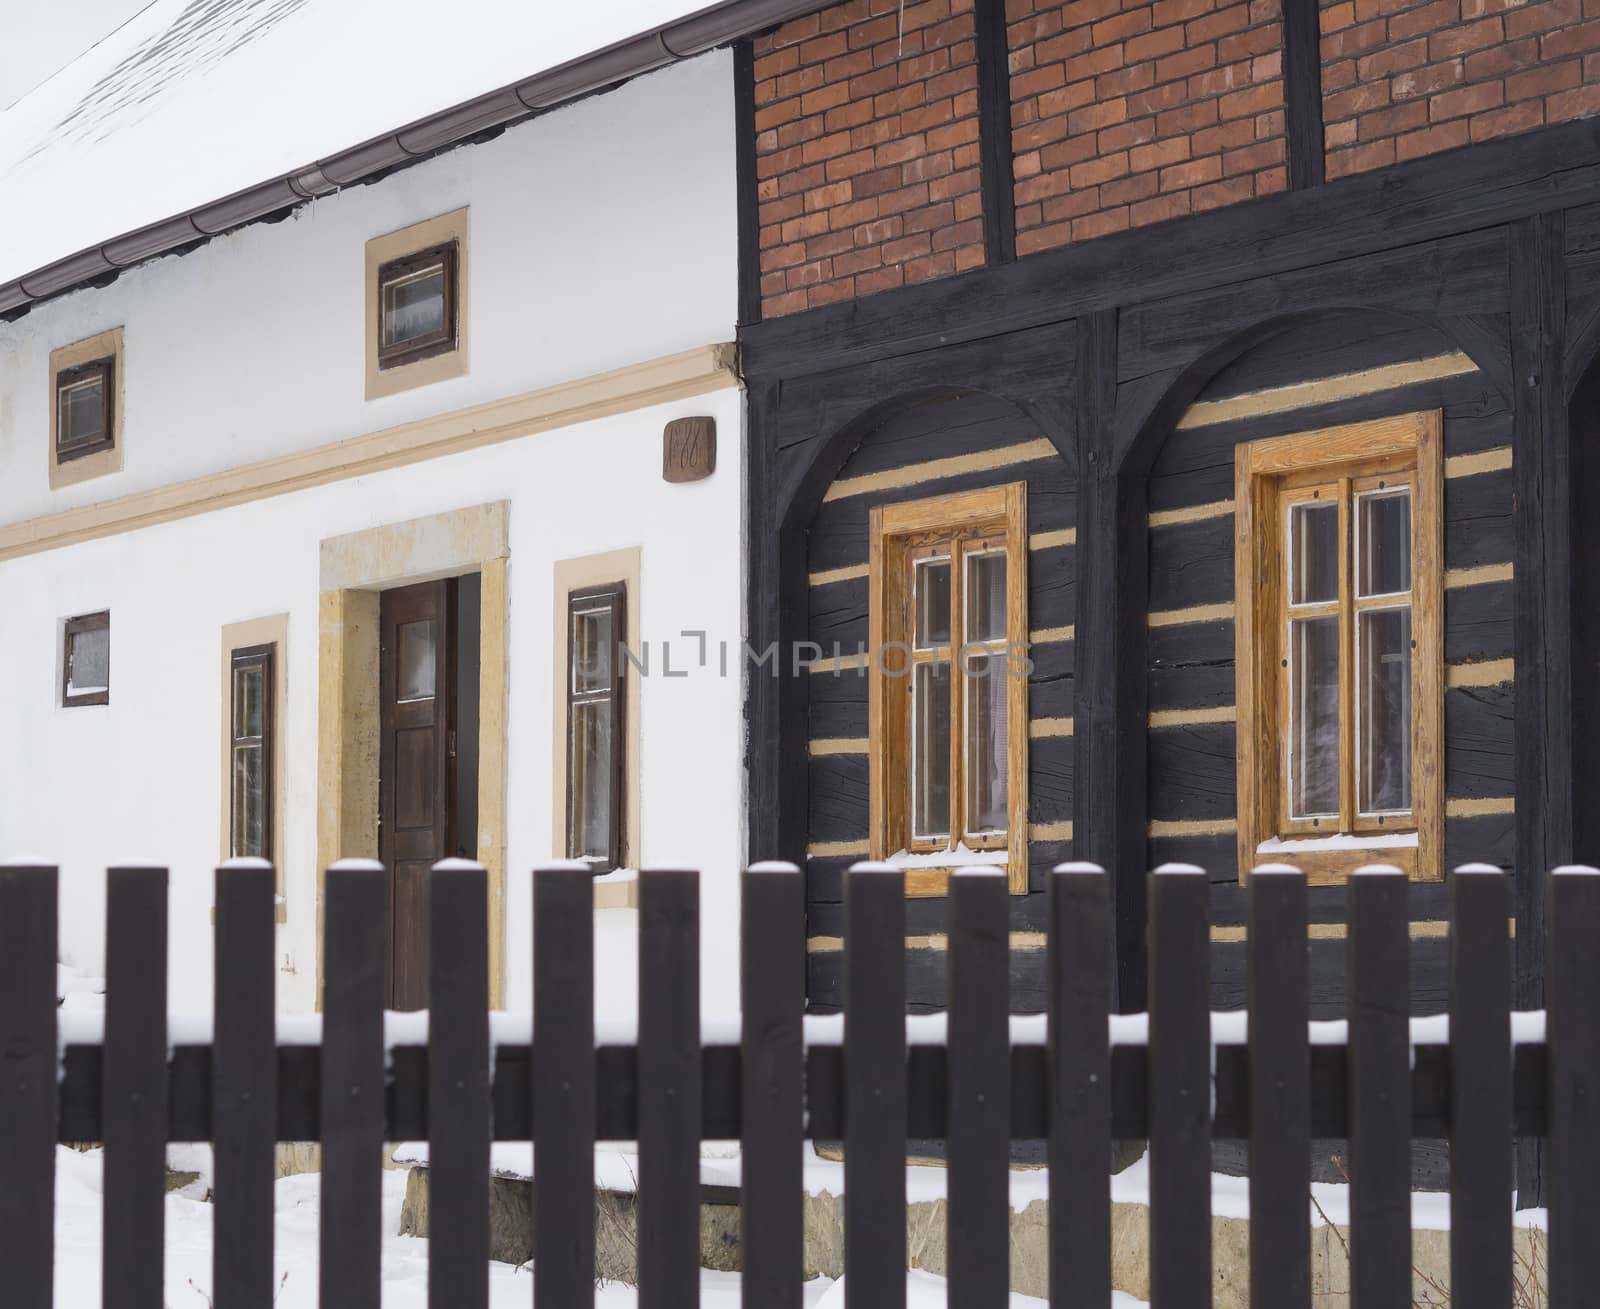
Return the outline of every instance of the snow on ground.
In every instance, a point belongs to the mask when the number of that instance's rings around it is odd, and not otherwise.
[[[61,1146],[57,1151],[55,1303],[86,1309],[100,1302],[101,1278],[102,1150],[79,1152]],[[320,1178],[313,1173],[278,1180],[275,1189],[275,1309],[317,1309]],[[166,1197],[165,1305],[170,1309],[209,1309],[211,1284],[212,1206],[196,1194],[206,1187],[203,1181]],[[427,1240],[397,1235],[406,1174],[403,1170],[387,1170],[383,1179],[382,1298],[387,1309],[419,1309],[427,1303]],[[490,1262],[490,1309],[526,1308],[532,1294],[531,1268]],[[708,1309],[740,1309],[740,1276],[706,1270],[701,1275],[701,1304]],[[907,1274],[908,1309],[945,1309],[946,1281],[915,1270]],[[807,1309],[844,1309],[843,1284],[817,1278],[804,1288]],[[598,1288],[597,1309],[636,1309],[637,1289],[614,1283]],[[207,1161],[200,1152],[184,1152],[170,1162],[204,1172]],[[1011,1309],[1045,1304],[1042,1300],[1013,1294]],[[1119,1293],[1114,1300],[1115,1309],[1138,1309],[1141,1303]]]

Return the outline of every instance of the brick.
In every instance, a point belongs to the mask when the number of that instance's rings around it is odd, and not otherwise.
[[[1575,58],[1558,63],[1543,65],[1505,79],[1506,102],[1512,102],[1540,97],[1571,89],[1580,85],[1583,79],[1581,61]]]
[[[1152,146],[1136,148],[1130,151],[1130,164],[1133,170],[1141,172],[1151,169],[1164,167],[1188,160],[1191,156],[1191,148],[1188,136],[1159,141]]]
[[[853,279],[845,278],[809,288],[807,295],[808,308],[814,308],[852,298],[857,294]]]
[[[944,177],[953,171],[952,155],[948,152],[936,152],[907,161],[902,167],[902,179],[907,182],[925,182]]]
[[[948,99],[901,113],[901,125],[907,131],[920,131],[954,121],[957,116],[953,103]]]
[[[1226,93],[1251,84],[1247,64],[1235,64],[1217,68],[1193,77],[1187,82],[1187,91],[1190,97],[1197,99]]]
[[[783,24],[770,35],[771,44],[773,49],[796,44],[817,34],[820,29],[820,19],[816,13]]]
[[[1547,61],[1568,55],[1583,53],[1600,48],[1600,21],[1589,21],[1548,33],[1541,39],[1541,55]]]
[[[1152,10],[1152,23],[1157,28],[1164,28],[1170,25],[1181,24],[1211,12],[1216,8],[1216,0],[1156,0]]]
[[[857,293],[864,296],[899,287],[904,284],[904,272],[898,265],[860,274],[855,278]]]
[[[1541,126],[1544,121],[1544,104],[1537,100],[1530,100],[1476,116],[1470,121],[1470,133],[1472,141],[1477,142],[1532,129]]]
[[[800,100],[792,98],[757,110],[754,117],[754,127],[758,133],[794,120],[801,116]]]
[[[1281,106],[1262,114],[1258,114],[1255,118],[1256,139],[1261,140],[1285,135],[1285,111]]]
[[[1324,5],[1319,11],[1319,31],[1324,35],[1343,30],[1356,22],[1357,14],[1356,6],[1348,1],[1330,5]]]
[[[983,225],[981,220],[974,220],[964,223],[944,226],[932,232],[932,249],[937,252],[971,246],[982,241],[983,233]]]
[[[1277,52],[1281,47],[1281,30],[1277,23],[1226,36],[1219,40],[1217,54],[1220,61],[1229,62],[1243,58]]]
[[[1288,191],[1288,178],[1286,166],[1277,166],[1263,170],[1255,175],[1256,195],[1261,196]]]
[[[854,246],[849,232],[832,232],[809,238],[806,243],[808,257],[820,260],[825,258],[831,261],[832,257],[849,250]]]
[[[1356,138],[1356,124],[1353,119],[1340,122],[1327,124],[1325,128],[1325,148],[1330,150],[1335,148],[1353,143]]]
[[[890,92],[899,86],[894,69],[891,67],[878,69],[851,79],[849,86],[851,99],[861,99],[873,97]]]
[[[1223,96],[1218,105],[1218,111],[1221,118],[1226,119],[1239,116],[1257,114],[1283,105],[1282,82],[1273,82],[1251,87]]]
[[[969,168],[929,181],[929,197],[931,202],[937,202],[948,199],[956,200],[979,191],[981,187],[981,172],[975,168]],[[957,217],[962,217],[958,206]]]
[[[1068,74],[1072,79],[1111,72],[1127,65],[1125,46],[1119,43],[1095,48],[1068,61]]]
[[[851,182],[839,182],[813,187],[805,195],[805,206],[807,210],[823,210],[849,201],[853,198],[853,188]]]
[[[1544,3],[1533,4],[1506,14],[1504,21],[1505,30],[1508,37],[1514,39],[1533,33],[1539,33],[1581,21],[1584,15],[1581,0],[1544,0]]]
[[[1090,33],[1095,46],[1108,46],[1152,30],[1151,9],[1142,7],[1103,20],[1093,25]]]
[[[1130,38],[1125,44],[1125,56],[1130,63],[1155,59],[1180,50],[1184,47],[1184,33],[1181,27],[1158,27],[1157,30]]]
[[[762,274],[760,281],[760,290],[763,297],[781,293],[786,289],[786,280],[784,274],[780,272]]]
[[[823,74],[827,81],[834,83],[847,82],[851,77],[870,72],[874,66],[872,54],[869,50],[857,50],[827,62],[823,67]]]
[[[1254,173],[1285,161],[1286,143],[1280,139],[1275,141],[1261,142],[1233,151],[1225,152],[1222,156],[1224,178],[1246,173]]]
[[[1127,175],[1129,171],[1128,156],[1124,151],[1109,156],[1094,159],[1073,166],[1070,171],[1071,183],[1074,188],[1092,186]]]
[[[826,233],[829,229],[829,219],[826,211],[818,210],[789,220],[781,224],[781,240],[787,243]]]
[[[1046,202],[1041,209],[1046,222],[1053,223],[1066,220],[1097,210],[1101,207],[1099,187],[1090,187],[1074,191]]]
[[[1500,106],[1505,101],[1505,88],[1499,80],[1463,87],[1436,95],[1428,101],[1430,119],[1435,122],[1441,122],[1454,118],[1486,111]]]
[[[928,79],[926,83],[926,94],[929,101],[957,96],[964,92],[976,90],[976,71],[974,67],[968,66]]]
[[[1147,62],[1105,74],[1097,78],[1095,83],[1097,97],[1104,100],[1129,95],[1149,88],[1154,82],[1154,63]]]
[[[831,261],[824,259],[800,264],[787,270],[786,277],[786,284],[790,290],[817,284],[832,277]]]
[[[1394,99],[1401,100],[1430,95],[1476,77],[1470,70],[1471,60],[1464,61],[1460,58],[1452,58],[1442,62],[1395,74],[1386,82]],[[1501,46],[1471,57],[1474,59],[1513,48],[1508,46]]]
[[[1043,168],[1048,171],[1058,170],[1095,157],[1099,152],[1097,136],[1085,135],[1047,147],[1040,152]]]
[[[876,148],[874,152],[874,159],[879,167],[903,163],[922,154],[926,148],[926,140],[922,134],[917,133],[888,142]]]
[[[1062,28],[1065,30],[1102,20],[1119,12],[1122,7],[1121,0],[1070,0],[1062,8]]]
[[[1092,103],[1094,98],[1092,79],[1085,80],[1072,82],[1058,90],[1043,94],[1038,99],[1038,106],[1041,119],[1066,114],[1072,110]]]
[[[827,179],[830,183],[850,180],[875,168],[874,151],[869,148],[854,151],[849,154],[828,161],[825,166]]]
[[[1335,122],[1386,107],[1390,104],[1391,80],[1379,80],[1357,84],[1350,88],[1324,97],[1323,104],[1324,122]]]
[[[1437,123],[1425,129],[1396,138],[1396,157],[1401,161],[1454,148],[1467,144],[1470,138],[1468,124],[1463,120],[1457,119],[1452,121]]]
[[[1162,170],[1159,179],[1160,189],[1165,192],[1188,189],[1197,185],[1218,180],[1222,177],[1221,159],[1215,155],[1197,159]]]
[[[944,48],[901,59],[896,62],[895,69],[898,84],[905,85],[913,81],[926,80],[949,69],[951,65],[950,52]]]
[[[777,317],[803,310],[807,307],[805,291],[796,291],[773,297],[763,302],[763,314],[767,317]]]
[[[1063,169],[1043,173],[1037,177],[1016,183],[1014,190],[1016,202],[1020,205],[1046,201],[1071,189],[1069,170]]]
[[[1156,121],[1158,135],[1162,137],[1182,135],[1213,125],[1217,121],[1219,100],[1205,100],[1179,106],[1158,115]]]
[[[1392,165],[1396,158],[1396,143],[1392,137],[1381,140],[1363,143],[1349,149],[1330,154],[1327,160],[1329,178],[1356,172],[1368,171],[1374,168]]]
[[[1063,85],[1065,80],[1065,68],[1059,64],[1052,64],[1011,79],[1011,93],[1013,97],[1031,96]]]
[[[1091,33],[1089,27],[1080,27],[1056,34],[1038,44],[1032,51],[1037,64],[1057,63],[1083,53],[1092,47]]]
[[[1421,66],[1430,60],[1430,47],[1428,38],[1420,37],[1398,45],[1387,46],[1357,59],[1357,81],[1375,79]],[[1443,58],[1456,51],[1433,52],[1431,57],[1435,59]]]
[[[979,126],[976,118],[969,118],[958,122],[930,130],[926,135],[927,142],[929,149],[944,149],[964,144],[974,143],[979,140]]]
[[[953,274],[955,268],[953,255],[947,252],[930,254],[907,262],[904,266],[906,281],[910,283],[919,282]]]
[[[1414,36],[1434,32],[1454,25],[1461,20],[1460,0],[1434,0],[1402,13],[1397,14],[1388,21],[1387,35],[1391,42],[1407,40]]]
[[[928,232],[924,230],[884,244],[881,248],[884,263],[903,263],[910,259],[926,254],[931,249],[931,239]]]
[[[1017,254],[1027,255],[1062,246],[1070,242],[1070,222],[1053,226],[1038,228],[1019,235],[1017,242]]]
[[[826,112],[823,122],[825,130],[831,133],[860,126],[873,119],[871,99],[847,102]]]
[[[1122,205],[1131,204],[1154,196],[1158,190],[1158,175],[1153,172],[1146,172],[1110,182],[1100,188],[1101,198],[1106,205]]]
[[[1545,120],[1552,123],[1593,114],[1600,112],[1600,84],[1591,83],[1584,86],[1550,96],[1545,103]]]
[[[1128,116],[1128,104],[1125,98],[1117,97],[1110,100],[1098,102],[1072,112],[1068,117],[1069,131],[1076,133],[1101,128],[1125,121]]]
[[[802,43],[799,48],[799,57],[801,65],[808,65],[824,63],[830,59],[847,53],[849,49],[848,41],[843,34],[835,32],[820,36]]]
[[[1129,219],[1131,226],[1140,227],[1188,214],[1191,210],[1190,192],[1185,191],[1170,195],[1158,196],[1150,200],[1130,206]]]
[[[823,161],[849,153],[851,146],[850,134],[846,131],[837,133],[806,142],[802,148],[802,158],[807,164]]]
[[[981,242],[959,248],[954,253],[955,267],[958,272],[982,266],[986,261],[986,255],[985,248]]]
[[[925,205],[928,201],[928,189],[926,183],[916,183],[885,194],[879,198],[880,212],[886,216],[896,214]]]
[[[1412,100],[1387,108],[1361,115],[1357,120],[1357,138],[1363,142],[1385,137],[1390,137],[1422,128],[1430,121],[1430,101]]]
[[[1190,22],[1186,28],[1186,43],[1193,45],[1214,40],[1243,31],[1249,24],[1248,4],[1237,4]]]
[[[1096,138],[1097,149],[1102,153],[1109,153],[1147,143],[1155,138],[1155,123],[1150,117],[1115,125],[1099,132]]]
[[[1322,85],[1324,93],[1350,86],[1356,82],[1356,63],[1354,59],[1344,59],[1336,62],[1324,64],[1322,70]]]
[[[1179,53],[1158,61],[1156,69],[1156,81],[1164,83],[1179,79],[1185,79],[1197,73],[1215,67],[1217,60],[1217,50],[1214,43],[1188,47]]]
[[[1321,42],[1322,60],[1326,63],[1363,53],[1378,47],[1384,43],[1386,35],[1386,26],[1383,21],[1377,20],[1352,27],[1324,36]]]
[[[1276,50],[1271,53],[1255,57],[1252,62],[1251,75],[1255,81],[1262,82],[1281,79],[1283,74],[1282,50]]]
[[[1194,188],[1191,194],[1191,203],[1194,212],[1203,212],[1252,198],[1255,190],[1254,177],[1248,175],[1228,178],[1218,182]]]
[[[957,196],[955,200],[955,213],[958,221],[964,221],[974,218],[982,218],[984,210],[982,193],[976,190]]]
[[[901,176],[898,164],[872,170],[860,175],[851,180],[851,187],[854,198],[864,199],[883,195],[896,189],[901,185]]]
[[[1506,30],[1501,18],[1496,15],[1438,33],[1428,39],[1429,59],[1437,60],[1454,55],[1462,55],[1499,43],[1506,38]],[[1559,4],[1565,0],[1552,0]],[[1526,33],[1515,33],[1519,36]]]
[[[1248,145],[1256,140],[1253,122],[1247,119],[1237,119],[1195,132],[1189,137],[1192,155],[1197,156],[1216,154]]]
[[[1073,241],[1086,240],[1127,230],[1130,224],[1129,211],[1125,206],[1073,220],[1072,229]]]

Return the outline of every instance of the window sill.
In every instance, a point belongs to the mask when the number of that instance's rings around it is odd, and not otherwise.
[[[595,910],[612,909],[638,909],[638,873],[631,869],[621,869],[595,878],[593,885],[593,906]]]
[[[1255,864],[1278,863],[1300,868],[1311,885],[1341,884],[1357,868],[1375,864],[1387,864],[1399,867],[1409,878],[1418,879],[1418,834],[1414,831],[1375,835],[1336,834],[1323,837],[1276,837],[1260,842],[1256,848]],[[1248,871],[1241,869],[1241,881],[1248,879]]]

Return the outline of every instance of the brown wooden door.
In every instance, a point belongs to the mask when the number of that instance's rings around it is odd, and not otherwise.
[[[425,1007],[428,999],[428,873],[433,863],[454,854],[453,812],[454,794],[451,765],[454,581],[436,581],[385,592],[380,603],[380,857],[389,872],[390,933],[389,1006],[404,1011]]]

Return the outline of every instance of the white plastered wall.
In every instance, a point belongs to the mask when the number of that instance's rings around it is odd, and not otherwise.
[[[699,867],[703,873],[704,989],[709,1008],[727,1007],[737,995],[737,875],[742,855],[741,394],[730,389],[0,564],[0,610],[7,618],[0,654],[0,716],[10,748],[0,749],[0,852],[38,854],[62,865],[62,958],[95,974],[103,967],[103,868],[121,858],[156,860],[171,865],[170,984],[177,1008],[204,1007],[210,994],[212,871],[216,860],[220,699],[216,668],[222,626],[265,614],[289,613],[284,861],[287,920],[278,930],[280,1008],[304,1012],[314,1004],[319,548],[322,538],[500,499],[510,501],[506,943],[508,1007],[531,1002],[531,867],[558,851],[552,815],[553,656],[553,574],[556,559],[641,547],[641,633],[652,662],[641,692],[641,839],[645,864]],[[63,710],[57,685],[59,619],[105,607],[112,613],[111,705]],[[712,414],[719,429],[718,470],[699,484],[669,485],[660,478],[662,426],[688,414]],[[632,910],[598,910],[603,981],[631,975]],[[685,630],[705,630],[711,647],[705,667]],[[672,641],[674,677],[661,676],[665,641]],[[717,642],[730,646],[728,676],[720,675]]]

